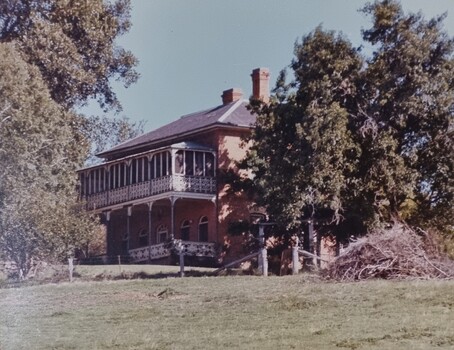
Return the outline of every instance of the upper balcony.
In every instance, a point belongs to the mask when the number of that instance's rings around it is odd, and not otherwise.
[[[180,143],[168,147],[113,161],[79,171],[80,185],[80,196],[87,204],[87,209],[92,210],[100,209],[136,201],[166,193],[176,192],[185,193],[216,194],[215,163],[215,153],[212,149],[192,143]]]

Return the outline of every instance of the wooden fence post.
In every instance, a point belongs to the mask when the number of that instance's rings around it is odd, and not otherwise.
[[[68,258],[69,277],[70,282],[73,282],[73,270],[74,272],[73,258],[71,257],[72,258]]]
[[[298,272],[299,262],[298,243],[299,241],[297,237],[296,240],[295,244],[292,248],[292,273],[293,275],[297,275],[299,271]]]
[[[184,253],[183,244],[181,240],[180,240],[178,244],[179,255],[180,273],[180,277],[184,277]]]
[[[262,269],[262,273],[264,277],[268,276],[268,264],[267,255],[267,251],[266,247],[263,247],[261,250],[261,257],[260,255]]]

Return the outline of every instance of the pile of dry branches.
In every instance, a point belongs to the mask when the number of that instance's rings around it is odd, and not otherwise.
[[[330,278],[343,281],[362,280],[374,278],[393,279],[420,278],[427,279],[438,278],[445,279],[454,278],[454,262],[442,257],[430,235],[423,231],[417,233],[404,224],[396,224],[389,229],[377,230],[364,237],[352,242],[329,266],[327,272]]]

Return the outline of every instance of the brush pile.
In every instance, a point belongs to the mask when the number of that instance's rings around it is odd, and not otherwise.
[[[423,231],[416,232],[404,224],[396,224],[389,229],[377,230],[364,237],[352,242],[329,266],[327,272],[329,278],[341,281],[366,280],[374,278],[391,279],[406,279],[410,278],[429,279],[449,279],[454,278],[454,261],[442,257],[430,235]]]

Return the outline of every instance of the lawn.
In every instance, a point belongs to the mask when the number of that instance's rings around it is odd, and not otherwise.
[[[306,281],[304,275],[268,278],[248,276],[172,278],[63,283],[0,289],[0,349],[209,349],[388,349],[454,349],[454,281],[424,281],[402,282],[377,281],[343,284]]]

